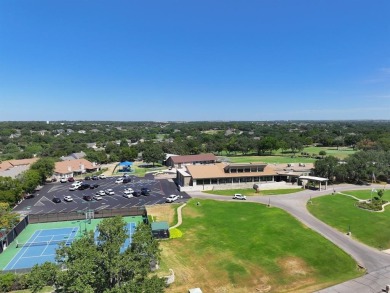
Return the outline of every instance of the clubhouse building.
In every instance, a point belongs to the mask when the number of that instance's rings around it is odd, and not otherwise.
[[[280,164],[252,163],[232,163],[228,164],[222,163],[212,163],[214,164],[196,165],[187,165],[181,169],[177,169],[176,182],[180,190],[184,191],[188,191],[220,189],[245,188],[252,188],[255,183],[260,188],[284,188],[293,188],[291,187],[301,188],[311,181],[318,183],[320,190],[324,181],[326,190],[328,179],[310,176],[313,168],[313,164]]]

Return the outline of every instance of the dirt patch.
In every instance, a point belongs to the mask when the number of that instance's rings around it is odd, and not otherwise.
[[[167,204],[162,204],[160,205],[146,206],[147,211],[149,215],[153,216],[154,221],[166,221],[171,225],[175,224],[177,220],[175,216],[175,208],[177,208],[177,206],[175,206]]]

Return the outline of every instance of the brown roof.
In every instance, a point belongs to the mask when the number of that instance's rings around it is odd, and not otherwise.
[[[85,159],[77,159],[75,160],[69,160],[55,163],[55,168],[54,172],[57,173],[61,174],[65,174],[76,171],[76,172],[80,172],[84,170],[90,170],[98,168],[97,164],[94,167],[93,163],[92,163]]]
[[[258,176],[277,175],[274,169],[270,164],[265,167],[263,172],[258,172],[236,173],[225,173],[223,168],[227,166],[223,163],[217,163],[210,165],[191,165],[187,166],[188,173],[190,173],[194,180],[195,179],[220,178],[232,178],[254,176]]]
[[[176,163],[187,163],[205,161],[216,161],[216,157],[214,154],[210,153],[205,153],[207,154],[190,155],[178,156],[172,156],[170,157],[173,162]]]
[[[4,171],[14,167],[16,166],[29,165],[37,161],[39,159],[37,158],[33,158],[29,159],[11,160],[1,162],[0,165],[0,171]]]

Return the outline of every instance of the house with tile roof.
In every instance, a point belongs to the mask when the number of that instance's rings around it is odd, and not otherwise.
[[[99,171],[101,166],[93,162],[91,162],[83,158],[79,159],[67,160],[66,161],[56,162],[53,176],[57,178],[57,179],[64,178],[75,177],[73,176]]]
[[[32,164],[38,160],[38,158],[29,158],[31,159],[10,160],[0,162],[0,176],[5,177],[9,177],[14,178],[21,174],[23,172],[29,169],[31,164]]]

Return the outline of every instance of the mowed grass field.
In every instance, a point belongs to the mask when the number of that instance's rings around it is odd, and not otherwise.
[[[355,206],[356,200],[340,194],[328,195],[312,199],[312,204],[307,205],[309,211],[316,217],[322,221],[344,233],[347,233],[350,226],[352,237],[368,245],[381,250],[386,249],[390,249],[390,206],[385,207],[385,212],[371,212],[366,210],[360,209]],[[342,193],[353,195],[362,199],[367,199],[371,198],[371,190],[363,190],[359,191],[345,191]],[[388,189],[384,194],[383,199],[390,200],[390,192]],[[373,196],[377,195],[374,191]]]
[[[301,152],[296,153],[293,158],[293,153],[283,153],[281,149],[277,150],[274,154],[270,156],[254,156],[250,155],[246,156],[227,156],[229,160],[233,163],[246,163],[253,162],[276,163],[311,163],[315,162],[316,158],[301,157],[299,156]],[[325,151],[327,155],[331,155],[336,157],[340,159],[344,159],[355,152],[352,148],[341,147],[338,149],[335,147],[317,147],[311,146],[309,147],[305,147],[302,152],[308,153],[311,155],[319,155],[319,151]]]
[[[224,202],[209,200],[196,200],[201,203],[198,207],[195,200],[190,200],[183,210],[183,224],[179,227],[184,237],[161,242],[162,254],[161,268],[164,273],[173,268],[175,275],[175,281],[165,292],[187,292],[188,288],[199,287],[205,292],[311,292],[364,274],[358,270],[357,265],[352,258],[321,236],[304,226],[294,218],[279,208],[269,208],[263,205],[246,202]]]
[[[301,192],[302,190],[301,188],[291,189],[286,189],[266,190],[262,190],[259,192],[257,194],[253,188],[248,188],[246,189],[239,189],[219,190],[203,191],[204,193],[220,195],[232,196],[237,193],[242,194],[247,196],[264,195],[262,196],[275,195],[289,194],[292,193]]]

